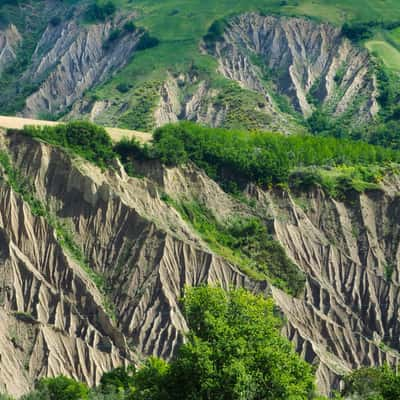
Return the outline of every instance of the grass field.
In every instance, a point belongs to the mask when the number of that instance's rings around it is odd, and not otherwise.
[[[114,88],[121,82],[132,82],[137,85],[150,79],[156,80],[163,79],[166,69],[177,71],[187,70],[188,65],[196,65],[209,74],[215,71],[215,61],[209,56],[200,54],[198,46],[201,39],[205,34],[214,20],[249,11],[257,11],[264,14],[273,13],[288,15],[303,15],[340,25],[347,21],[368,21],[372,20],[393,21],[400,19],[400,2],[395,0],[290,0],[283,2],[279,0],[238,0],[234,1],[222,0],[165,0],[161,2],[157,0],[137,0],[133,3],[128,0],[115,0],[119,7],[138,12],[137,25],[145,27],[155,36],[160,39],[160,46],[144,51],[137,55],[127,67],[116,76],[110,84],[106,84],[95,93],[101,96],[121,96]],[[379,54],[387,57],[391,56],[389,48],[381,48]],[[397,54],[392,51],[392,56]],[[397,57],[394,62],[397,63]]]
[[[380,40],[370,40],[365,44],[371,53],[376,54],[383,61],[387,68],[397,71],[400,71],[400,52],[394,47],[390,44],[384,41]]]
[[[118,73],[107,82],[87,93],[87,98],[105,99],[113,101],[118,109],[118,104],[128,104],[130,110],[137,110],[130,119],[123,121],[116,110],[116,116],[105,114],[101,124],[113,124],[123,127],[135,128],[144,130],[148,129],[145,122],[134,125],[130,122],[133,118],[146,120],[144,114],[151,114],[152,98],[155,89],[165,78],[168,70],[175,73],[186,72],[192,66],[210,80],[213,88],[220,87],[227,83],[216,73],[217,65],[216,60],[210,56],[200,52],[199,45],[201,39],[215,20],[246,12],[254,11],[264,14],[273,14],[307,16],[322,21],[327,21],[340,26],[345,22],[364,22],[374,20],[390,22],[400,20],[400,0],[230,0],[114,0],[119,10],[136,15],[134,24],[145,29],[160,40],[160,44],[153,48],[138,52],[122,71]],[[400,51],[400,29],[392,32],[380,32],[370,45],[390,68],[400,71],[400,59],[396,50]],[[25,91],[14,102],[10,114],[14,114],[24,106]],[[116,89],[122,83],[131,85],[129,91],[122,93]],[[7,88],[8,82],[12,77],[5,76],[3,86]],[[9,112],[6,104],[1,108],[2,112]],[[143,97],[147,97],[148,101],[143,107]],[[7,9],[7,15],[13,7],[9,5]],[[18,26],[23,26],[25,21],[19,21]],[[35,0],[31,0],[33,6],[39,3]],[[76,0],[68,0],[67,4],[76,2]],[[13,14],[18,15],[16,7]],[[3,98],[10,98],[9,94]]]

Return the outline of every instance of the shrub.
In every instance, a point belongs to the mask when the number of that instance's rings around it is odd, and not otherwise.
[[[116,86],[116,89],[121,93],[126,93],[130,90],[132,86],[124,82],[125,83],[121,83]]]
[[[87,8],[85,16],[87,20],[93,22],[100,21],[104,21],[115,13],[116,7],[113,1],[99,2],[101,1],[97,0]]]
[[[133,21],[128,21],[124,24],[123,29],[127,32],[132,33],[136,31],[136,27]]]
[[[228,23],[226,19],[220,19],[215,21],[214,21],[210,27],[207,33],[203,38],[203,39],[205,43],[208,48],[212,47],[216,42],[221,40]]]
[[[148,153],[149,151],[147,146],[143,146],[135,139],[124,138],[115,145],[114,150],[120,159],[124,167],[126,172],[131,176],[135,176],[134,165],[134,160],[144,160],[148,158]]]
[[[113,149],[113,145],[110,137],[104,128],[85,121],[79,121],[66,124],[62,124],[52,127],[47,126],[43,127],[37,127],[31,126],[25,127],[22,131],[23,134],[43,140],[51,144],[54,144],[70,150],[74,153],[94,163],[103,168],[107,168],[115,157]]]
[[[60,376],[55,378],[45,378],[40,380],[36,386],[36,390],[40,393],[46,395],[47,400],[84,400],[88,399],[88,395],[89,391],[88,387],[82,383],[76,381],[72,379],[68,378],[64,376]]]
[[[55,16],[50,19],[50,24],[54,27],[55,27],[61,24],[62,20],[59,16]]]
[[[291,173],[298,168],[311,166],[368,165],[392,161],[396,162],[400,161],[400,153],[395,151],[366,143],[328,137],[318,137],[306,135],[294,135],[288,136],[272,133],[254,133],[208,128],[191,123],[185,122],[178,124],[165,126],[155,131],[153,138],[153,150],[152,155],[159,158],[168,165],[176,165],[191,160],[206,171],[209,176],[224,184],[234,181],[239,189],[251,182],[267,187],[272,184],[287,184]]]
[[[292,172],[289,177],[289,187],[294,190],[307,191],[313,187],[317,186],[322,184],[322,177],[319,171],[315,167],[310,169],[300,169]]]
[[[152,37],[148,32],[144,32],[144,33],[139,40],[139,41],[136,47],[136,50],[139,51],[155,47],[159,44],[159,40],[155,37]]]
[[[119,28],[112,30],[108,38],[109,41],[112,42],[113,42],[120,38],[122,32]]]
[[[354,372],[345,378],[345,388],[342,395],[351,396],[351,398],[389,400],[400,399],[400,378],[393,369],[387,365],[377,368],[362,368]]]
[[[110,49],[111,46],[113,46],[113,43],[118,40],[121,36],[122,35],[122,31],[120,29],[116,28],[110,32],[108,39],[103,43],[103,49],[107,50]]]

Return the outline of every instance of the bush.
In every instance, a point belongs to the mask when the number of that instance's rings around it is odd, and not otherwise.
[[[127,93],[132,87],[132,86],[126,83],[121,83],[117,85],[116,88],[120,93]]]
[[[121,36],[122,35],[122,31],[118,28],[111,31],[108,38],[103,44],[103,49],[107,50],[110,49],[111,46],[113,46],[113,43],[118,40]]]
[[[108,38],[108,41],[113,42],[120,38],[122,32],[119,28],[112,30]]]
[[[156,38],[151,36],[148,32],[144,32],[144,33],[139,40],[139,41],[136,47],[136,50],[139,51],[155,47],[159,44],[159,40]]]
[[[314,187],[322,184],[322,177],[319,171],[315,167],[310,169],[303,169],[297,170],[291,173],[289,177],[289,187],[292,189],[302,191],[307,191]]]
[[[92,22],[101,21],[105,21],[109,17],[113,15],[116,11],[116,7],[113,1],[99,2],[101,1],[97,0],[87,8],[85,16],[87,20]]]
[[[153,150],[151,154],[169,165],[177,165],[190,160],[206,171],[209,176],[226,186],[231,182],[235,182],[238,188],[245,187],[250,181],[265,187],[276,184],[287,184],[291,173],[298,168],[313,166],[336,166],[345,165],[349,166],[379,164],[386,162],[400,162],[400,152],[346,139],[338,139],[330,137],[318,137],[306,135],[294,135],[288,136],[272,133],[254,133],[208,128],[191,123],[185,122],[178,124],[165,126],[155,131],[153,138]]]
[[[55,27],[61,24],[62,21],[60,17],[59,16],[55,16],[50,19],[50,24],[54,27]]]
[[[88,395],[89,391],[88,387],[82,383],[76,381],[72,379],[68,378],[64,376],[60,376],[55,378],[45,378],[40,380],[36,386],[37,392],[44,395],[49,400],[84,400],[88,399]]]
[[[51,144],[57,145],[70,150],[74,153],[96,164],[102,168],[107,168],[115,157],[113,149],[113,145],[110,137],[104,128],[85,121],[78,121],[66,124],[62,124],[52,127],[47,126],[43,127],[27,126],[22,131],[23,134],[33,137],[38,138]]]
[[[384,400],[394,400],[400,398],[400,376],[397,375],[396,372],[387,365],[377,368],[363,368],[354,372],[345,378],[345,388],[342,395],[353,397],[352,398]]]
[[[126,172],[131,176],[135,176],[134,165],[134,160],[144,160],[149,158],[148,153],[149,151],[147,146],[143,146],[135,139],[124,138],[115,145],[114,150],[120,159],[124,167]]]
[[[132,33],[136,31],[136,27],[133,21],[129,21],[125,23],[123,27],[124,30],[129,33]]]
[[[352,24],[348,23],[345,23],[342,28],[342,34],[348,38],[349,39],[356,42],[359,41],[368,39],[372,37],[373,36],[373,32],[371,28],[373,27],[373,24],[369,23],[356,23]]]
[[[216,42],[221,40],[223,36],[225,30],[228,24],[226,19],[220,19],[215,21],[214,21],[210,27],[207,33],[203,38],[203,39],[205,43],[208,48],[212,47]]]

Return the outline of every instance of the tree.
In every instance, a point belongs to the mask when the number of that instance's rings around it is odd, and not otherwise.
[[[113,1],[108,1],[104,2],[97,0],[87,8],[86,13],[86,19],[91,22],[102,21],[106,20],[109,17],[113,15],[116,11],[116,7]]]
[[[314,390],[314,379],[311,367],[295,353],[290,343],[280,335],[281,321],[275,314],[272,300],[257,296],[243,290],[234,290],[226,292],[219,288],[201,287],[186,290],[184,304],[185,313],[190,329],[187,344],[183,345],[176,360],[170,365],[170,384],[179,390],[185,399],[222,399],[297,400],[310,398]]]
[[[364,400],[398,400],[400,397],[400,376],[397,375],[394,370],[387,365],[377,368],[362,368],[349,375],[345,380],[345,388],[343,392],[343,395]]]
[[[314,379],[311,367],[296,354],[288,341],[280,335],[281,320],[276,317],[272,300],[251,294],[243,290],[234,290],[226,292],[219,288],[201,287],[186,290],[184,301],[185,315],[190,328],[186,344],[182,345],[176,358],[168,365],[162,361],[150,359],[144,367],[137,372],[133,378],[135,385],[134,399],[169,400],[209,400],[213,399],[228,400],[299,400],[312,398],[314,391]]]
[[[59,376],[54,378],[44,378],[40,380],[36,386],[36,397],[27,397],[26,400],[31,398],[51,400],[84,400],[88,399],[88,395],[89,391],[88,387],[84,384],[71,379],[64,376]]]

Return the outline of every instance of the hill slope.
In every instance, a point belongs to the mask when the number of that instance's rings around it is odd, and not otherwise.
[[[88,20],[88,10],[92,1],[26,0],[16,8],[9,4],[2,6],[2,15],[6,17],[3,32],[4,39],[0,44],[3,68],[1,112],[43,118],[74,118],[83,116],[102,124],[147,131],[166,122],[184,119],[203,122],[213,126],[263,128],[291,132],[302,130],[302,119],[321,106],[327,114],[335,118],[341,117],[350,122],[365,123],[378,113],[378,86],[375,76],[375,61],[355,44],[350,44],[340,33],[340,25],[346,22],[369,23],[361,29],[368,31],[368,38],[376,36],[382,45],[376,54],[385,61],[386,49],[391,48],[393,53],[399,45],[393,26],[399,11],[394,2],[386,1],[385,7],[376,8],[373,1],[358,7],[356,3],[336,2],[334,6],[326,1],[313,2],[313,7],[305,0],[296,3],[267,0],[236,2],[234,7],[223,2],[213,5],[202,2],[168,1],[160,3],[116,1],[117,10],[102,20]],[[253,25],[260,41],[280,31],[287,38],[269,43],[275,47],[261,49],[240,31],[236,15],[242,15],[242,27],[258,14],[259,24]],[[264,16],[272,13],[291,16],[295,14],[313,17],[316,21],[277,18],[274,26],[262,23]],[[221,59],[223,48],[227,57],[232,50],[237,55],[232,66]],[[218,44],[216,54],[213,43],[206,43],[207,53],[204,48],[203,37],[219,43],[224,36],[225,46]],[[375,51],[377,42],[371,40],[366,46]],[[291,43],[298,43],[304,49],[297,53]],[[279,65],[264,58],[282,59]],[[299,65],[307,65],[303,71]]]
[[[6,391],[17,394],[27,391],[35,378],[63,373],[94,384],[104,370],[128,361],[135,362],[141,355],[155,355],[170,358],[182,341],[186,325],[178,302],[184,286],[205,283],[241,287],[271,295],[286,317],[285,332],[305,359],[316,364],[319,389],[325,393],[338,386],[342,375],[362,365],[376,365],[398,361],[398,250],[400,238],[396,220],[400,187],[398,175],[387,175],[380,188],[358,193],[351,190],[344,200],[334,199],[318,186],[305,191],[265,190],[249,184],[245,191],[246,201],[239,201],[222,191],[219,186],[196,167],[164,168],[156,161],[136,162],[136,172],[146,177],[130,178],[119,164],[105,171],[79,158],[69,156],[61,150],[16,133],[1,136],[2,173],[0,218],[2,274],[0,278],[1,312],[7,324],[3,327],[1,349],[9,356],[1,358],[0,381]],[[281,283],[254,272],[254,265],[225,246],[217,245],[198,223],[205,209],[208,213],[206,229],[221,229],[218,225],[257,217],[268,228],[258,240],[269,244],[275,253],[279,242],[296,267],[305,274],[305,285],[295,298]],[[186,218],[178,204],[186,204],[189,215],[197,215],[196,220]],[[28,193],[23,185],[24,175],[32,185]],[[10,381],[9,373],[20,378]]]
[[[325,395],[340,387],[344,375],[362,366],[397,365],[400,357],[399,324],[400,250],[399,210],[400,114],[400,7],[397,0],[338,1],[322,0],[239,0],[234,2],[203,0],[114,0],[110,3],[92,0],[0,0],[0,116],[0,127],[22,128],[25,122],[48,126],[63,121],[59,129],[0,130],[0,389],[19,396],[31,389],[37,378],[65,374],[95,386],[104,372],[126,364],[140,364],[143,358],[152,355],[171,360],[184,340],[187,326],[180,301],[185,286],[212,285],[243,288],[272,297],[285,320],[283,332],[306,360],[315,366],[319,390]],[[101,129],[85,122],[65,124],[73,119],[89,119],[106,127],[113,141]],[[185,123],[154,129],[182,119],[201,123],[203,127]],[[386,145],[385,149],[363,143],[361,139]],[[122,136],[139,139],[116,143]],[[303,135],[309,130],[318,135]]]

